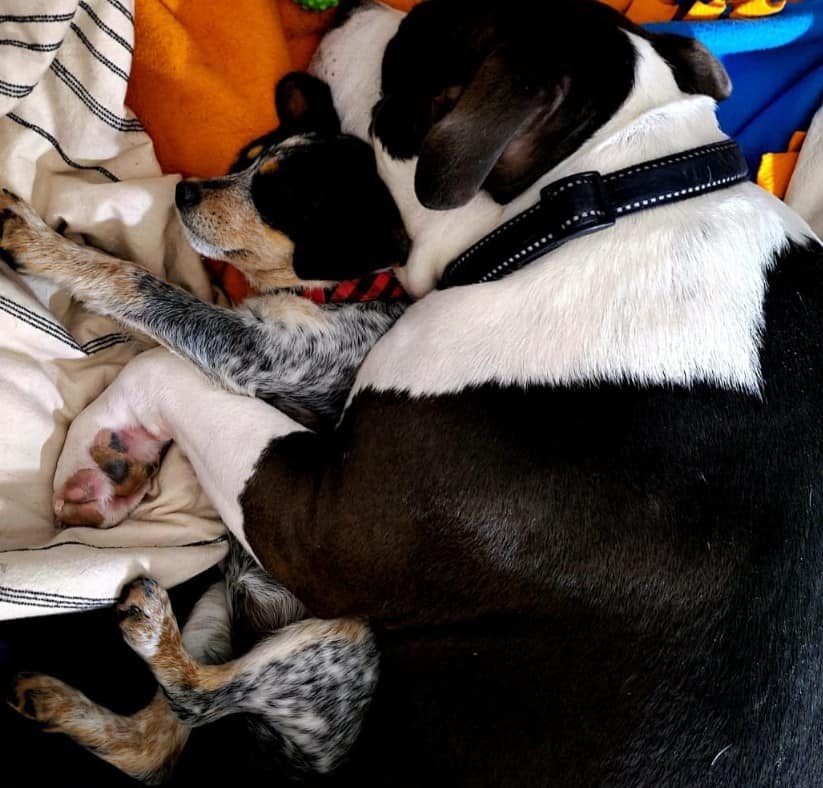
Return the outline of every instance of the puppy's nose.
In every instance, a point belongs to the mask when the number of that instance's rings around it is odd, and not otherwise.
[[[202,194],[200,186],[196,182],[190,181],[181,181],[176,185],[175,198],[176,204],[178,208],[187,208],[195,206],[200,202]]]

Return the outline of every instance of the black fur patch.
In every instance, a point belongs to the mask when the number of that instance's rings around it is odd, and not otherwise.
[[[279,165],[275,171],[255,173],[252,182],[251,191],[253,202],[262,219],[273,228],[282,232],[294,243],[294,271],[304,280],[339,280],[353,278],[391,264],[403,264],[407,256],[410,244],[397,208],[386,187],[378,176],[373,151],[364,142],[344,135],[329,137],[312,134],[301,143],[279,153]]]
[[[423,180],[418,176],[417,193],[422,203],[434,207],[454,207],[437,198],[459,189],[464,179],[477,180],[497,202],[508,202],[574,151],[612,116],[634,86],[635,51],[619,27],[625,25],[620,15],[599,3],[582,0],[561,0],[548,4],[519,0],[431,0],[412,9],[385,50],[382,74],[382,99],[374,110],[373,131],[392,156],[403,158],[420,155],[419,169],[429,157],[436,159]],[[463,89],[457,100],[446,100],[454,87]],[[518,112],[517,122],[509,128],[507,121]],[[608,63],[608,77],[604,78],[602,63]],[[448,124],[443,123],[444,101]]]
[[[245,533],[255,553],[290,589],[321,615],[366,614],[383,627],[383,675],[367,735],[361,742],[354,774],[378,774],[391,763],[411,764],[398,783],[419,784],[423,776],[461,785],[815,785],[823,769],[823,431],[823,257],[819,246],[793,247],[781,256],[769,277],[761,358],[763,395],[700,386],[480,387],[449,395],[414,399],[401,393],[362,392],[349,408],[332,455],[303,468],[314,438],[304,435],[273,443],[244,494]]]

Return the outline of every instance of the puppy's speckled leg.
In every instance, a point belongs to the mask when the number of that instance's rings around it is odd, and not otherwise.
[[[17,679],[8,698],[9,705],[24,716],[42,724],[47,732],[64,733],[80,745],[127,774],[148,784],[158,784],[166,779],[176,763],[192,729],[172,712],[165,694],[160,689],[149,705],[132,715],[119,715],[95,703],[78,690],[53,677],[35,674],[21,674]],[[229,632],[224,583],[220,582],[211,587],[198,602],[185,628],[183,637],[187,647],[205,662],[229,659]]]
[[[292,762],[309,769],[325,772],[337,766],[356,738],[376,683],[378,655],[371,633],[361,621],[346,619],[326,621],[310,619],[291,625],[264,640],[244,656],[223,665],[201,665],[185,651],[165,592],[152,580],[142,577],[128,587],[119,606],[122,617],[121,626],[127,643],[146,660],[164,690],[174,712],[189,725],[201,725],[233,713],[244,712],[256,715],[282,737]]]
[[[307,426],[333,426],[340,415],[356,371],[368,351],[402,313],[404,304],[375,302],[321,307],[293,294],[280,293],[249,300],[242,309],[232,310],[205,303],[186,291],[156,277],[138,265],[112,257],[90,247],[79,246],[52,231],[25,202],[7,192],[0,192],[0,257],[22,273],[45,276],[60,284],[90,309],[116,319],[132,329],[145,334],[191,362],[227,390],[263,398]]]
[[[167,777],[177,760],[189,736],[191,728],[173,714],[163,693],[159,691],[148,706],[130,716],[118,715],[92,701],[83,694],[56,678],[37,674],[20,674],[9,696],[9,704],[21,714],[44,725],[46,731],[66,734],[80,745],[127,774],[148,784],[158,784]]]

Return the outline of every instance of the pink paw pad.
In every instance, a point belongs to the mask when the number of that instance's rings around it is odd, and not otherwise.
[[[89,452],[97,466],[78,470],[55,495],[53,503],[55,515],[60,525],[84,525],[98,527],[110,527],[124,519],[143,497],[152,478],[156,475],[167,442],[160,441],[141,428],[126,428],[115,431],[106,429],[98,431]]]

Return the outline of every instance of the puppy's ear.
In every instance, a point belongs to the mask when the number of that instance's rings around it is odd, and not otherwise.
[[[275,90],[275,105],[282,129],[286,130],[290,133],[315,132],[326,134],[335,134],[340,132],[340,121],[334,106],[328,85],[320,79],[302,72],[293,72],[284,76],[278,83]]]
[[[373,152],[366,144],[358,140],[351,140],[338,150],[338,165],[343,167],[334,189],[313,200],[303,213],[304,231],[295,240],[293,263],[295,271],[301,279],[337,281],[355,277],[384,268],[406,264],[411,244],[398,208],[388,189],[378,175]]]
[[[650,40],[658,54],[668,62],[673,71],[677,83],[681,90],[688,93],[708,95],[718,101],[724,100],[731,94],[732,86],[729,76],[721,62],[703,45],[694,39],[673,34],[652,34]]]
[[[511,47],[499,47],[487,56],[451,111],[431,128],[423,141],[415,173],[415,191],[420,202],[430,209],[445,210],[465,205],[480,189],[494,168],[500,163],[508,179],[517,180],[531,166],[533,150],[540,134],[564,100],[568,87],[563,77],[548,86],[544,80],[531,80]]]

